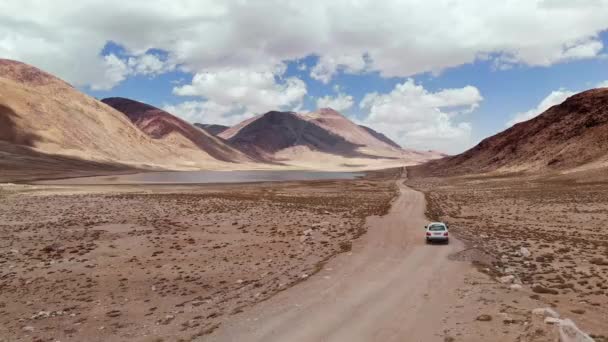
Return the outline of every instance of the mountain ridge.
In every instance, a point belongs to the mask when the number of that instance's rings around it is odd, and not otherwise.
[[[560,104],[553,106],[534,118],[517,124],[495,135],[486,138],[477,145],[461,154],[440,159],[412,168],[416,172],[434,175],[457,175],[494,172],[543,172],[564,170],[578,168],[608,166],[608,88],[598,88],[581,92],[570,97]]]

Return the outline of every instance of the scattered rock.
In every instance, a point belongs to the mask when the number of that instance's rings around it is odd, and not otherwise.
[[[498,279],[501,283],[505,284],[509,284],[513,282],[515,278],[513,275],[508,275],[506,276],[501,277]]]
[[[521,290],[523,288],[522,285],[518,284],[512,284],[508,287],[512,290]]]
[[[595,257],[597,258],[594,258],[589,261],[591,264],[603,266],[608,266],[608,260],[604,259],[600,257]]]
[[[121,315],[122,314],[120,310],[112,310],[108,312],[107,311],[106,316],[114,318],[115,317],[117,317]]]
[[[574,309],[570,311],[574,313],[577,314],[584,314],[586,311],[583,309]]]
[[[490,321],[492,320],[492,316],[487,314],[481,314],[483,315],[479,315],[476,319],[478,321]]]
[[[175,316],[171,315],[166,315],[164,319],[162,319],[160,323],[164,325],[166,325],[173,321],[175,318]]]
[[[547,324],[559,324],[561,321],[561,319],[553,317],[547,317],[544,319],[544,323]]]
[[[564,319],[559,322],[559,342],[593,342],[594,340],[587,334],[582,331],[576,326],[574,322],[569,319]]]
[[[530,257],[531,256],[531,252],[526,248],[525,247],[521,247],[519,252],[521,256],[525,257],[526,258]]]
[[[545,317],[549,317],[558,318],[561,316],[556,311],[551,308],[537,308],[532,310],[532,314],[541,316]]]
[[[536,293],[547,294],[552,294],[556,295],[560,293],[557,290],[553,289],[547,288],[541,285],[536,285],[532,287],[532,291]]]
[[[26,332],[32,332],[36,329],[32,326],[25,326],[21,328],[23,329],[22,330]]]
[[[50,317],[51,314],[50,311],[40,311],[32,316],[31,319],[35,319],[46,318]]]

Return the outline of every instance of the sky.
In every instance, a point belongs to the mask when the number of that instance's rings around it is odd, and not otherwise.
[[[315,0],[264,0],[80,1],[5,0],[0,3],[0,57],[26,62],[62,78],[84,92],[98,98],[121,96],[152,104],[192,122],[232,125],[242,120],[273,110],[305,112],[324,107],[336,109],[356,122],[377,129],[405,147],[426,150],[432,149],[453,154],[462,152],[486,137],[533,117],[577,92],[608,85],[608,0],[506,0],[499,2],[464,0],[419,1]]]

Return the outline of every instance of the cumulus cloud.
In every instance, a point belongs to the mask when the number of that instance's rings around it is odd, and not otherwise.
[[[196,73],[190,84],[174,87],[172,92],[179,96],[192,96],[205,99],[201,101],[187,101],[178,105],[165,107],[188,121],[197,122],[227,124],[233,124],[240,120],[275,109],[290,110],[297,110],[301,107],[303,99],[307,92],[306,84],[300,79],[293,77],[283,78],[286,68],[282,65],[267,70],[253,71],[245,69],[229,68],[217,71]]]
[[[158,75],[175,69],[175,65],[166,60],[161,59],[158,55],[150,54],[146,53],[141,55],[129,57],[127,61],[127,64],[130,69],[130,73],[134,74],[151,75]]]
[[[77,85],[103,84],[109,87],[115,74],[105,72],[110,67],[99,54],[107,42],[111,41],[124,47],[128,56],[138,56],[153,48],[167,51],[171,63],[193,73],[216,71],[234,67],[255,70],[311,55],[320,56],[319,62],[311,70],[312,77],[327,83],[338,72],[376,71],[387,77],[404,77],[427,71],[436,72],[481,58],[491,58],[499,65],[521,64],[543,66],[575,59],[600,56],[603,46],[598,33],[608,28],[608,0],[571,1],[555,0],[520,0],[497,2],[490,6],[482,1],[357,1],[254,1],[222,0],[182,1],[107,0],[102,2],[90,0],[74,1],[63,0],[49,1],[22,0],[0,2],[0,56],[18,59],[43,68]],[[147,64],[140,72],[157,72],[154,66]]]
[[[176,87],[172,90],[176,95],[185,96],[198,96],[223,106],[241,107],[247,111],[255,113],[261,113],[273,109],[288,109],[299,106],[307,92],[306,84],[300,79],[291,76],[279,82],[276,78],[282,76],[285,70],[279,69],[260,71],[255,71],[229,68],[224,70],[198,73],[193,77],[191,84]]]
[[[364,71],[366,67],[366,62],[362,55],[357,56],[355,55],[342,55],[337,57],[329,56],[321,56],[315,65],[311,70],[310,77],[326,84],[330,82],[334,75],[339,69],[349,73],[356,73]]]
[[[509,127],[521,122],[529,120],[537,116],[545,111],[551,107],[555,105],[560,104],[569,97],[575,94],[575,92],[562,89],[558,89],[560,90],[553,91],[542,100],[536,107],[524,112],[516,113],[511,120],[506,123],[506,126]]]
[[[178,116],[187,121],[194,123],[198,123],[219,124],[231,126],[253,116],[254,113],[238,111],[235,112],[233,107],[221,105],[211,101],[186,101],[181,103],[173,105],[167,104],[163,106],[164,110],[170,113]]]
[[[608,80],[601,82],[596,86],[599,88],[608,87]]]
[[[478,89],[472,86],[467,86],[460,88],[446,89],[435,92],[429,91],[411,79],[396,85],[392,91],[384,94],[374,93],[367,94],[360,103],[360,108],[368,113],[362,123],[386,134],[403,146],[420,149],[429,148],[451,153],[459,152],[470,145],[471,123],[461,120],[464,115],[478,107],[483,98]]]
[[[348,109],[352,107],[354,103],[353,96],[342,93],[338,93],[336,96],[332,96],[328,95],[317,99],[317,107],[320,108],[328,108],[328,107],[340,112]]]

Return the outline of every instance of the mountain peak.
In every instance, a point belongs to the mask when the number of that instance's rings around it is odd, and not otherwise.
[[[324,107],[326,108],[321,108],[316,111],[317,114],[324,115],[328,115],[343,116],[342,114],[335,110],[329,107]]]

